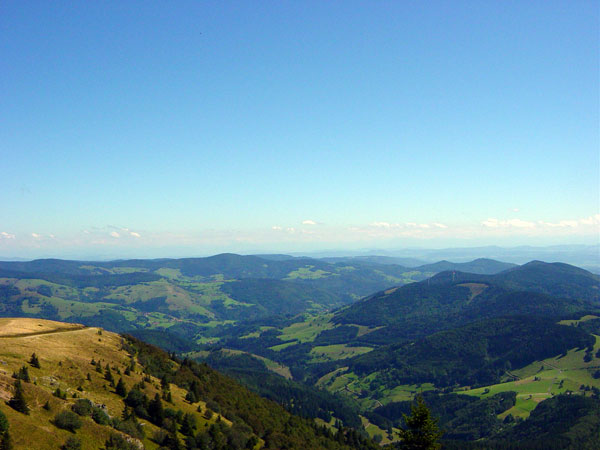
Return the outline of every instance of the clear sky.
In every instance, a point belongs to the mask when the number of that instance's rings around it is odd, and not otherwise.
[[[0,3],[0,256],[54,256],[83,255],[174,256],[232,251],[290,251],[361,247],[598,243],[600,227],[599,94],[599,1],[243,1],[138,1],[66,2],[5,0]]]

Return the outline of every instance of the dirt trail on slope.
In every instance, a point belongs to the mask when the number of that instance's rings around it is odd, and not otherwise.
[[[0,339],[17,338],[21,337],[38,336],[46,334],[65,333],[76,331],[80,331],[85,330],[89,327],[82,325],[75,324],[71,327],[67,328],[58,328],[51,330],[34,331],[21,333],[0,334]]]

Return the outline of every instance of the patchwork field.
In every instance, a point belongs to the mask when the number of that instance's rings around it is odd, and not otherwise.
[[[458,391],[463,394],[472,395],[483,397],[491,396],[500,392],[511,391],[517,392],[517,402],[515,406],[501,415],[501,417],[511,414],[516,417],[526,418],[539,402],[556,395],[565,393],[590,394],[585,390],[585,386],[600,388],[600,358],[595,356],[600,350],[600,337],[596,336],[596,342],[592,353],[594,355],[590,361],[584,361],[586,351],[574,349],[570,351],[565,355],[534,362],[526,367],[511,372],[516,380],[480,388],[462,390]],[[594,377],[594,373],[598,373],[599,378]]]

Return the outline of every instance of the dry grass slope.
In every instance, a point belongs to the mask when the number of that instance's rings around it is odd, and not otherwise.
[[[81,398],[86,398],[99,405],[106,405],[106,411],[111,417],[122,415],[123,402],[100,373],[96,372],[91,360],[101,361],[103,368],[108,364],[112,368],[116,381],[121,376],[116,373],[117,368],[122,374],[131,361],[129,354],[122,348],[120,336],[97,328],[86,328],[79,325],[61,323],[38,319],[0,319],[0,409],[8,417],[15,450],[57,450],[72,433],[57,428],[50,422],[58,411],[69,409],[75,401],[74,394]],[[109,435],[115,431],[112,427],[98,425],[89,418],[83,418],[83,427],[76,432],[82,443],[83,450],[101,449]],[[6,405],[5,401],[12,397],[14,380],[11,375],[24,365],[28,366],[31,383],[23,383],[26,398],[32,413],[28,416],[15,411]],[[208,422],[197,410],[199,403],[205,410],[205,405],[201,402],[191,405],[184,400],[186,392],[174,385],[170,385],[174,403],[165,406],[188,413],[195,413],[198,425],[214,422],[216,415]],[[157,428],[148,422],[141,420],[146,431],[146,437],[143,442],[146,449],[156,449],[158,445],[150,440]],[[145,377],[138,366],[129,376],[122,375],[128,390]],[[145,393],[151,398],[160,391],[160,380],[151,377],[151,381],[146,383]],[[28,362],[33,352],[39,356],[41,369],[31,367]],[[58,388],[67,393],[67,400],[59,399],[52,394]],[[47,411],[42,407],[48,401],[52,410]],[[86,379],[89,373],[91,380]]]

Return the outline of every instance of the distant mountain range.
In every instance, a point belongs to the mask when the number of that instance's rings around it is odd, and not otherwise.
[[[433,249],[424,248],[376,249],[350,252],[346,251],[336,251],[294,254],[294,256],[306,256],[316,258],[325,258],[346,257],[374,259],[381,263],[385,261],[395,261],[392,263],[413,267],[436,262],[442,260],[449,260],[459,262],[466,262],[480,258],[489,258],[517,264],[523,264],[532,260],[540,260],[550,262],[562,262],[578,266],[595,273],[600,273],[600,243],[590,245],[564,245],[542,246],[526,246],[504,247],[498,246],[464,247]]]
[[[202,324],[231,320],[235,321],[252,320],[277,315],[291,315],[328,310],[348,304],[375,291],[424,279],[445,268],[468,269],[481,274],[495,273],[514,265],[491,260],[477,260],[470,263],[442,263],[413,268],[392,264],[382,264],[361,258],[330,261],[282,255],[248,256],[222,254],[206,258],[139,260],[123,260],[103,262],[48,259],[23,262],[0,262],[0,278],[5,278],[0,295],[11,301],[0,307],[4,315],[36,315],[51,319],[71,320],[93,325],[113,324],[115,330],[162,327],[186,321],[189,328],[199,332]]]

